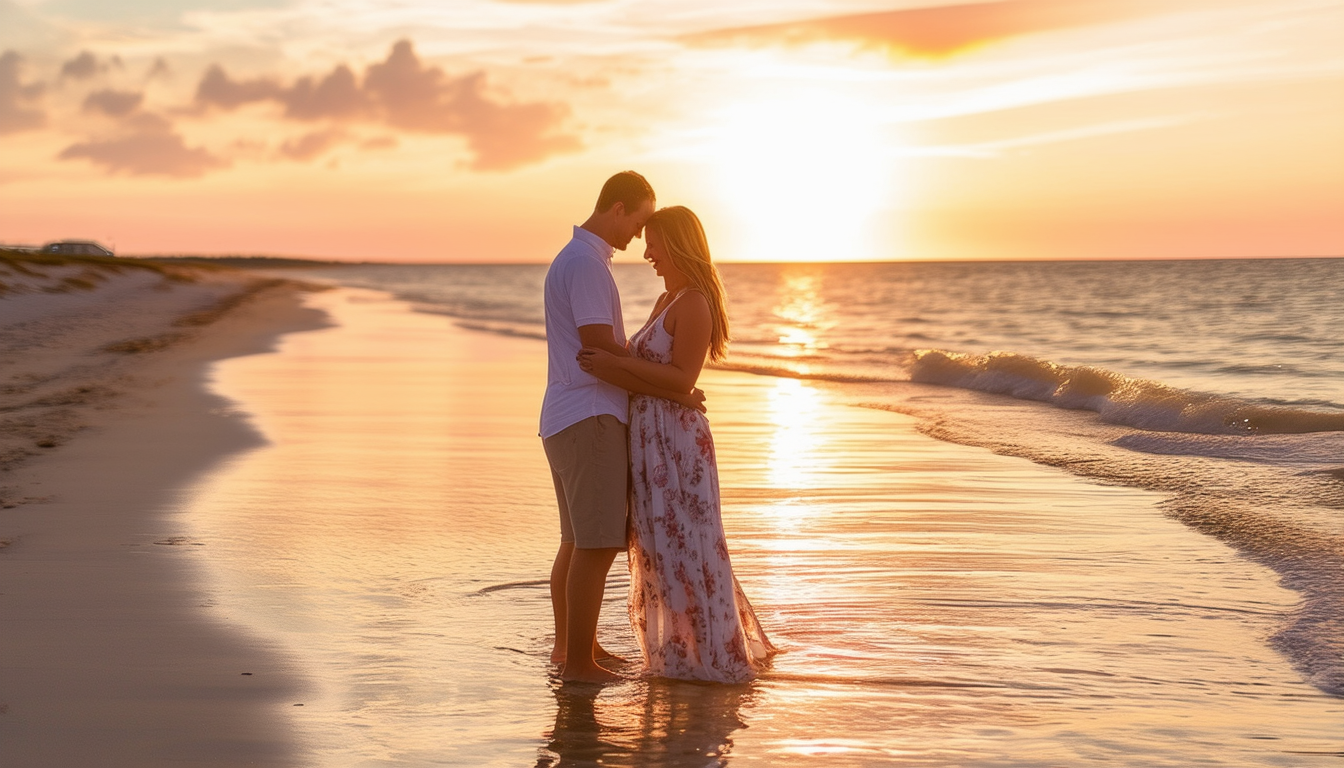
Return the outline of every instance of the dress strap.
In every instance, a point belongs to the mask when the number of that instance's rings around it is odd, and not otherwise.
[[[659,313],[657,317],[662,318],[671,307],[685,292],[688,288],[683,288],[678,291],[671,299],[667,301],[663,308]]]
[[[679,290],[667,304],[659,314],[658,318],[661,322],[662,319],[674,304],[684,295],[689,291],[693,290],[692,286],[686,286]]]
[[[695,289],[691,286],[686,286],[679,290],[666,304],[660,312],[645,324],[645,328],[655,324],[662,328],[662,322],[666,314],[675,303],[687,292]]]

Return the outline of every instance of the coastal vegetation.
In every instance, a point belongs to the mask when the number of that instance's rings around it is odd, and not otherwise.
[[[195,279],[191,272],[176,266],[144,260],[102,256],[55,254],[12,249],[0,249],[0,296],[13,292],[29,292],[62,293],[74,290],[92,290],[111,276],[129,270],[148,270],[174,282],[191,282]]]
[[[200,270],[212,271],[246,269],[289,269],[338,266],[345,263],[311,259],[265,256],[173,256],[127,257],[61,254],[0,247],[0,296],[13,292],[32,292],[61,293],[77,290],[92,290],[111,276],[130,270],[145,270],[156,273],[173,282],[194,282]]]

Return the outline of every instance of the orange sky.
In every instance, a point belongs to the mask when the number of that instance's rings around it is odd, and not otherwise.
[[[686,204],[703,216],[717,257],[724,260],[1109,258],[1344,256],[1344,2],[1302,0],[1011,0],[963,4],[861,0],[668,0],[384,2],[360,0],[0,0],[0,243],[33,244],[64,237],[98,238],[124,253],[277,254],[361,260],[546,261],[586,215],[603,178],[626,167],[646,173],[664,204]]]

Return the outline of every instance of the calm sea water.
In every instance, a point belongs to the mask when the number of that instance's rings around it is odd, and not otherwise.
[[[931,350],[979,356],[998,352],[999,364],[971,357],[964,373],[996,372],[1000,381],[957,381],[961,386],[1008,391],[1014,375],[1035,381],[1051,366],[1086,367],[1133,381],[1241,399],[1251,403],[1301,409],[1332,417],[1344,416],[1344,301],[1344,259],[1210,261],[818,264],[782,265],[725,264],[721,269],[730,297],[734,339],[729,367],[788,375],[885,380],[931,379],[933,371],[919,370],[916,352]],[[342,283],[391,291],[429,311],[451,315],[476,328],[544,338],[541,299],[545,265],[445,265],[441,266],[358,266],[325,273]],[[622,291],[627,326],[638,327],[661,288],[661,281],[643,263],[616,263],[615,272]],[[1344,423],[1328,417],[1321,425],[1339,430]],[[1067,370],[1052,383],[1066,383]]]
[[[632,682],[591,694],[546,684],[549,618],[544,581],[555,534],[534,428],[544,359],[540,353],[542,266],[353,266],[312,276],[398,295],[421,313],[370,294],[327,293],[314,298],[341,326],[285,338],[278,354],[224,362],[214,386],[249,412],[273,445],[241,458],[194,493],[191,518],[220,564],[215,588],[231,617],[279,639],[315,669],[312,696],[289,713],[319,766],[788,765],[1074,766],[1091,765],[1327,765],[1344,751],[1344,411],[1344,315],[1332,300],[1344,290],[1344,261],[1055,264],[724,265],[736,335],[728,371],[712,372],[711,411],[725,481],[725,518],[737,570],[773,638],[786,648],[767,675],[748,687]],[[645,264],[617,264],[630,332],[642,322],[661,286]],[[633,654],[616,568],[601,631],[620,650]],[[446,336],[446,321],[484,332]]]

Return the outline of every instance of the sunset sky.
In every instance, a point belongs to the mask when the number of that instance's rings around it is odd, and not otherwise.
[[[0,243],[25,244],[75,237],[98,239],[126,254],[261,254],[397,261],[547,261],[589,211],[603,178],[628,167],[645,173],[664,204],[686,204],[702,214],[717,258],[729,260],[1001,259],[1344,256],[1344,0],[1013,0],[967,4],[890,0],[550,0],[118,0],[0,0]]]

